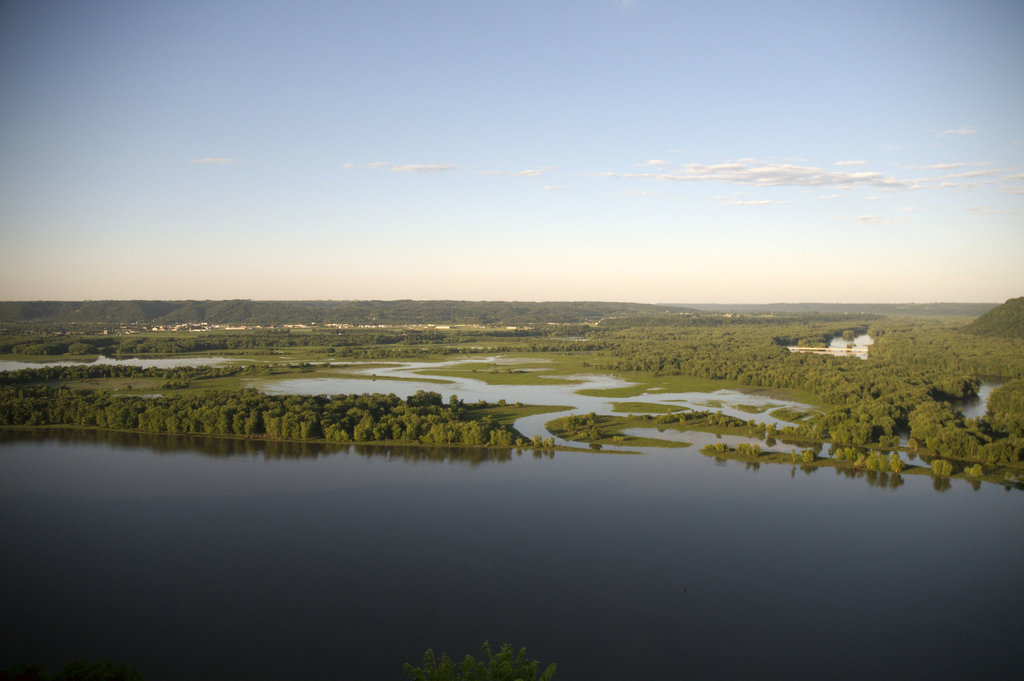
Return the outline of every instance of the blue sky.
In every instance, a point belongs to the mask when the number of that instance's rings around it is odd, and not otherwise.
[[[873,302],[1000,301],[1024,294],[1024,6],[1019,0],[808,2],[597,0],[299,2],[64,2],[7,0],[0,9],[0,299],[136,298],[613,300],[647,302]]]

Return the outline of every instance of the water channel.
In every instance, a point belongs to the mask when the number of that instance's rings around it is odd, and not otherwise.
[[[529,439],[536,435],[551,436],[544,424],[552,419],[569,414],[622,414],[627,412],[615,412],[616,403],[640,402],[682,409],[719,412],[745,420],[752,420],[782,427],[793,423],[771,415],[772,411],[784,408],[815,412],[817,408],[798,402],[762,394],[756,391],[719,390],[712,392],[688,392],[676,393],[654,390],[630,397],[603,397],[580,393],[629,387],[635,384],[609,375],[583,375],[548,377],[563,382],[540,385],[492,385],[477,379],[431,374],[438,369],[456,368],[460,365],[486,363],[498,366],[513,366],[521,361],[514,358],[490,357],[442,362],[405,362],[382,366],[378,363],[361,368],[359,364],[346,363],[343,371],[360,377],[295,378],[278,380],[253,379],[251,384],[270,394],[338,394],[391,393],[404,398],[420,390],[436,391],[446,400],[454,395],[468,403],[482,401],[566,406],[564,411],[520,418],[514,426]],[[556,445],[587,446],[581,443],[555,438]],[[609,451],[624,449],[608,446]],[[659,437],[656,430],[650,437]]]

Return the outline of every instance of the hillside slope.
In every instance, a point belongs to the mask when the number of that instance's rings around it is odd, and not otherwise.
[[[594,322],[613,316],[687,312],[684,308],[644,304],[605,302],[407,301],[274,301],[224,300],[141,301],[0,301],[0,322],[59,323],[140,323],[170,324],[191,323],[292,324],[315,323],[381,324],[505,324],[509,325]]]
[[[1024,338],[1024,296],[1007,300],[1004,304],[985,313],[964,328],[965,331],[978,335],[1003,337],[1008,338]]]

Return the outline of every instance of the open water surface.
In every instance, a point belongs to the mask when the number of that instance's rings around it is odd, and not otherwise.
[[[161,358],[128,358],[120,359],[101,356],[91,362],[73,361],[50,361],[32,362],[13,360],[0,360],[0,372],[51,367],[62,367],[100,365],[127,366],[143,368],[155,368],[168,369],[184,367],[218,366],[231,363],[231,359],[215,357],[183,357]]]
[[[487,640],[525,646],[532,657],[559,664],[560,680],[829,678],[834,679],[1018,678],[1024,557],[1024,494],[992,484],[936,483],[924,476],[894,476],[715,461],[692,448],[634,456],[565,452],[535,457],[531,452],[289,445],[217,439],[3,431],[0,441],[0,667],[33,660],[54,668],[76,658],[110,657],[137,666],[149,681],[190,679],[269,680],[403,679],[402,662],[417,662],[427,647],[461,657]]]

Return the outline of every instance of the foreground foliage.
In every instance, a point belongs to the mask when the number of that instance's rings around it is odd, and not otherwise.
[[[422,667],[414,667],[407,663],[402,669],[411,681],[549,681],[555,676],[556,664],[550,664],[538,677],[539,661],[528,659],[526,649],[521,647],[516,653],[510,644],[503,644],[496,654],[492,653],[489,643],[485,641],[482,646],[482,659],[478,660],[468,654],[459,665],[455,663],[445,654],[437,657],[432,649],[428,649],[423,656]]]
[[[52,676],[47,675],[41,665],[18,665],[0,671],[0,681],[144,681],[143,677],[137,670],[122,663],[116,663],[112,660],[106,659],[94,662],[78,661],[68,664]]]

